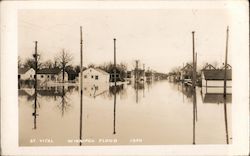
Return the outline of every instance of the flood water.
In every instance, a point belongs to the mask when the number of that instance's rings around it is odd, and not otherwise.
[[[222,94],[207,94],[201,93],[201,88],[197,87],[194,95],[190,86],[185,86],[180,83],[172,83],[167,80],[163,80],[152,83],[123,85],[116,87],[110,87],[107,85],[94,85],[89,84],[83,86],[83,104],[80,103],[80,92],[78,86],[72,86],[46,87],[38,89],[36,97],[34,93],[34,89],[24,88],[19,89],[19,146],[65,146],[118,145],[166,145],[175,144],[179,145],[198,144],[223,144],[232,143],[231,120],[231,95],[228,95],[225,101]]]

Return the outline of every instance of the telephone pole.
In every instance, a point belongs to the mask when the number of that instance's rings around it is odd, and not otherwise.
[[[116,38],[112,39],[114,40],[114,77],[115,87],[116,85]]]
[[[79,135],[80,141],[80,147],[82,144],[81,140],[82,142],[82,111],[83,95],[82,84],[83,86],[82,81],[83,81],[82,72],[83,69],[82,64],[83,60],[82,62],[82,49],[83,45],[82,34],[82,26],[80,26],[80,137]]]
[[[226,44],[225,59],[225,64],[224,79],[224,97],[226,97],[226,93],[227,81],[227,63],[228,49],[228,42],[229,32],[229,28],[227,25],[226,39]]]
[[[34,129],[36,129],[36,119],[38,114],[37,113],[37,78],[38,64],[38,60],[37,45],[38,41],[35,41],[35,54],[33,55],[35,60],[35,75],[34,80],[35,78],[34,86],[35,90],[35,94],[34,109],[33,115],[34,117]]]
[[[195,36],[194,38],[195,33],[193,30],[192,35],[192,39],[193,43],[192,41],[193,45],[193,72],[192,85],[194,90],[195,90],[196,84],[196,71],[195,67],[196,69],[195,64],[196,66],[195,59]]]

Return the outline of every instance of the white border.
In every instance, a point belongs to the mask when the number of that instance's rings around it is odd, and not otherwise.
[[[2,1],[1,4],[1,88],[1,130],[2,155],[84,155],[159,155],[249,155],[249,42],[248,37],[249,33],[248,8],[248,1],[175,1],[117,1],[55,1],[46,2],[38,1],[24,1],[20,2],[14,1]],[[229,9],[231,13],[231,18],[235,21],[230,29],[239,29],[237,33],[230,35],[235,38],[238,46],[231,47],[231,51],[238,51],[232,54],[233,78],[233,93],[232,116],[232,125],[233,145],[178,145],[144,146],[100,146],[78,147],[18,147],[18,107],[17,81],[16,77],[17,73],[17,51],[18,47],[17,34],[17,11],[20,9],[194,9],[196,8],[209,9],[222,8]]]

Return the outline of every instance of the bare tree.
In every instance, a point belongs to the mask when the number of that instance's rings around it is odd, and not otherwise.
[[[23,66],[27,68],[31,68],[35,69],[35,60],[32,58],[27,58],[24,63]],[[42,64],[43,63],[39,62],[40,58],[39,60],[40,57],[38,57],[38,66],[37,68],[40,69],[42,65]]]
[[[20,56],[18,56],[18,68],[22,67],[22,61]]]
[[[54,65],[52,61],[50,60],[48,60],[43,63],[43,67],[48,68],[52,68]]]
[[[88,65],[88,68],[95,68],[97,66],[95,64],[91,63]]]
[[[72,58],[71,54],[64,49],[62,49],[58,56],[56,58],[57,62],[58,62],[61,69],[62,69],[63,75],[63,81],[64,83],[65,75],[65,70],[66,66],[70,63],[70,60],[71,62],[73,58]]]

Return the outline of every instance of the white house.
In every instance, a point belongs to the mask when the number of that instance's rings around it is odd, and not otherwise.
[[[106,72],[98,68],[89,68],[85,70],[82,73],[83,78],[82,76],[83,83],[90,83],[94,85],[95,84],[109,83],[109,73]],[[80,77],[80,72],[79,74],[79,79]]]
[[[33,80],[35,76],[35,70],[32,68],[18,68],[18,79],[21,80]]]
[[[224,80],[225,70],[223,69],[213,69],[209,70],[205,69],[207,70],[202,70],[202,92],[205,93],[223,93],[224,91]],[[232,89],[231,91],[232,85],[232,71],[230,68],[228,71],[227,69],[226,80],[226,85],[227,93],[232,93]]]
[[[62,69],[58,68],[45,68],[38,70],[37,74],[37,78],[41,83],[48,82],[63,82],[63,73]],[[68,76],[67,72],[64,72],[64,82],[67,82],[68,80]]]

